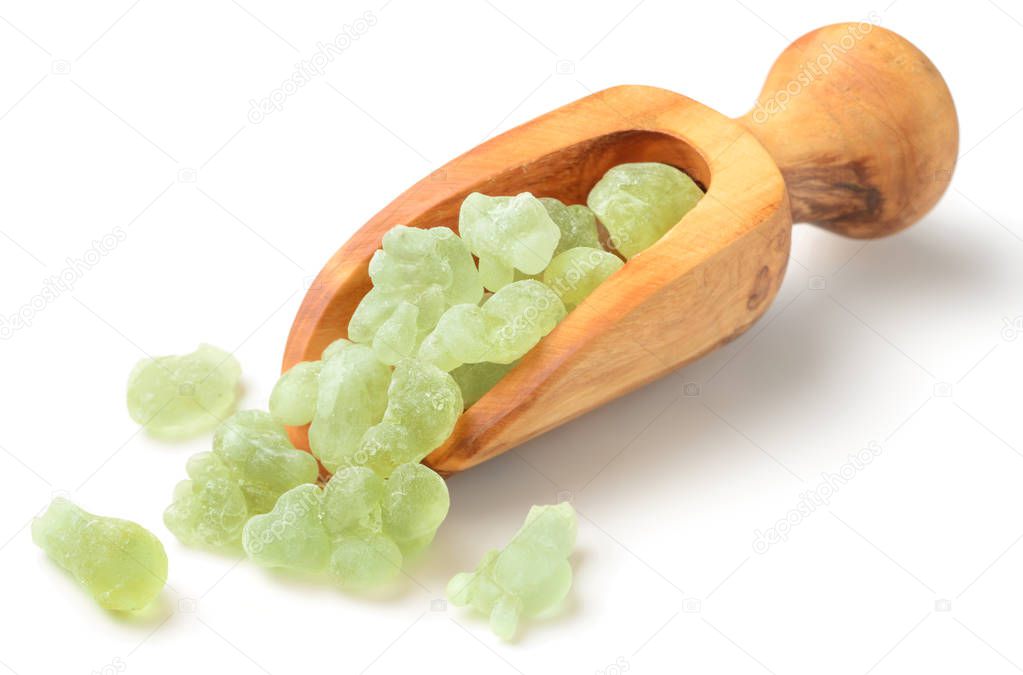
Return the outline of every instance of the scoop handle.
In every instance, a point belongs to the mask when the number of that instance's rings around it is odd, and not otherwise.
[[[776,59],[754,108],[739,120],[773,156],[785,180],[794,222],[808,222],[853,238],[870,238],[888,235],[915,223],[938,201],[949,183],[958,151],[958,121],[951,95],[940,73],[923,53],[901,36],[871,23],[840,23],[817,29],[796,40]]]

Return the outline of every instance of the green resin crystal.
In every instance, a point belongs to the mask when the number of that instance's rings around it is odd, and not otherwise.
[[[369,265],[369,273],[374,285],[357,307],[349,323],[349,338],[355,342],[369,344],[382,326],[387,322],[404,302],[416,306],[415,324],[420,335],[432,329],[445,309],[455,304],[480,302],[483,290],[474,262],[467,246],[451,229],[443,227],[420,229],[399,225],[388,231],[381,240],[383,248],[375,253]],[[405,334],[406,316],[401,319],[401,335]]]
[[[387,406],[380,423],[366,430],[362,438],[357,455],[350,464],[367,466],[383,476],[388,476],[395,467],[406,462],[418,462],[447,439],[463,409],[463,403],[460,390],[449,373],[418,359],[405,359],[396,364],[387,393]]]
[[[527,280],[514,283],[490,297],[482,306],[490,349],[486,360],[496,363],[509,363],[518,359],[531,349],[563,319],[566,313],[564,305],[553,290],[539,281]]]
[[[417,320],[419,311],[417,306],[406,301],[401,301],[387,320],[380,325],[373,338],[372,345],[373,351],[379,361],[388,365],[393,365],[403,358],[411,356],[417,346],[419,331],[417,325]]]
[[[309,572],[318,572],[325,569],[331,555],[330,537],[321,520],[323,492],[317,485],[309,483],[295,487],[281,495],[273,509],[268,513],[252,517],[244,526],[243,545],[245,552],[250,559],[265,567],[279,567]]]
[[[449,507],[449,494],[445,481],[436,473],[420,463],[408,463],[397,466],[386,481],[381,502],[381,518],[383,531],[391,538],[406,555],[416,552],[431,542],[439,526],[446,517]]]
[[[330,572],[341,586],[353,590],[360,590],[383,585],[394,580],[400,572],[403,562],[403,557],[399,548],[391,539],[378,533],[363,531],[340,537],[334,547],[330,562]]]
[[[443,370],[451,371],[463,363],[475,363],[485,361],[490,350],[486,322],[483,310],[479,305],[455,305],[446,311],[433,331],[423,340],[417,355],[419,359],[435,365]]]
[[[478,401],[485,394],[519,362],[515,361],[508,364],[500,364],[485,362],[466,364],[460,366],[451,371],[451,375],[462,392],[463,404],[466,409]]]
[[[165,438],[183,438],[212,428],[230,412],[237,401],[240,366],[233,356],[211,345],[202,344],[193,353],[180,356],[164,356],[140,361],[130,373],[127,389],[127,406],[132,419],[145,427],[153,435]]]
[[[321,355],[321,360],[326,361],[330,360],[341,353],[346,348],[354,344],[354,343],[344,338],[340,338],[331,343],[323,351]]]
[[[175,489],[173,502],[164,512],[164,524],[186,545],[233,549],[240,543],[243,525],[252,515],[264,513],[272,508],[280,495],[298,485],[315,481],[318,475],[318,466],[312,456],[292,446],[282,426],[266,412],[250,410],[238,412],[218,428],[214,436],[212,452],[198,454],[189,459],[187,466],[188,480],[182,481]]]
[[[322,514],[323,525],[333,538],[357,530],[367,530],[378,531],[381,527],[381,514],[380,505],[384,497],[385,479],[366,467],[354,466],[340,469],[327,483],[323,491]]]
[[[567,309],[571,310],[610,276],[624,265],[623,261],[613,254],[598,248],[579,247],[569,249],[557,255],[544,272],[543,282],[557,293]]]
[[[143,609],[157,597],[166,583],[168,562],[163,545],[152,533],[134,522],[90,514],[63,498],[57,497],[44,513],[33,520],[31,530],[33,541],[83,585],[101,606],[110,610],[130,611]]]
[[[391,378],[391,369],[378,360],[370,346],[351,344],[342,348],[331,358],[323,362],[319,378],[316,411],[309,429],[310,449],[329,471],[335,471],[339,466],[353,464],[353,458],[367,429],[381,421],[388,404],[388,388]]]
[[[550,332],[566,313],[563,303],[553,290],[539,281],[527,279],[510,283],[488,298],[481,306],[464,305],[451,308],[441,319],[437,327],[422,343],[417,357],[446,370],[452,370],[464,363],[475,363],[486,361],[501,364],[510,363],[520,358]]]
[[[513,282],[516,270],[527,275],[540,274],[550,261],[561,237],[561,232],[542,202],[525,191],[517,196],[489,196],[473,192],[462,203],[459,215],[459,231],[469,248],[479,259],[479,274],[484,286],[491,291],[496,291]]]
[[[600,248],[599,236],[596,217],[590,209],[583,205],[573,205],[567,206],[557,199],[545,197],[539,199],[550,216],[559,229],[561,234],[558,244],[554,252],[555,256],[571,248],[581,247]]]
[[[443,479],[424,465],[410,463],[398,466],[387,480],[364,467],[345,467],[334,475],[322,490],[314,485],[299,486],[282,495],[271,512],[251,519],[244,528],[243,545],[248,557],[261,565],[316,572],[326,568],[341,585],[355,590],[384,584],[398,575],[405,557],[427,545],[446,516],[449,506],[449,496]]]
[[[165,509],[163,518],[166,526],[181,541],[188,546],[229,549],[236,547],[240,541],[242,528],[250,515],[245,496],[233,474],[213,452],[197,453],[188,459],[186,470],[189,479],[180,482],[175,486],[172,504]]]
[[[611,168],[590,191],[587,201],[589,207],[608,231],[615,248],[626,257],[630,258],[656,242],[692,208],[704,194],[688,175],[673,167],[662,163],[644,162],[623,164]]]
[[[514,636],[521,617],[535,616],[555,606],[563,600],[571,587],[572,570],[568,560],[575,543],[577,525],[575,511],[568,502],[555,505],[535,506],[531,508],[523,526],[504,549],[488,551],[475,571],[456,574],[447,585],[447,597],[454,606],[471,606],[478,612],[489,615],[491,628],[499,637],[509,640]]]
[[[298,426],[309,424],[315,413],[318,388],[318,382],[321,366],[321,361],[299,362],[280,377],[271,394],[269,401],[269,410],[274,419],[285,425]]]

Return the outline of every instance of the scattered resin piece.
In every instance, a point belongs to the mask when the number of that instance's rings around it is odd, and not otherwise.
[[[555,505],[532,506],[523,526],[504,549],[488,551],[475,571],[456,574],[447,585],[447,597],[454,606],[471,606],[478,612],[489,615],[491,628],[499,637],[509,640],[514,636],[521,617],[535,616],[557,605],[567,594],[572,584],[572,569],[567,559],[574,547],[577,525],[574,509],[567,502]]]
[[[623,261],[613,254],[598,248],[575,247],[558,254],[544,272],[543,282],[557,293],[568,311],[576,306],[605,280],[624,265]]]
[[[419,358],[446,370],[452,370],[464,363],[490,362],[504,364],[516,361],[547,335],[566,314],[564,304],[553,290],[539,281],[528,279],[510,283],[489,297],[481,306],[471,305],[456,306],[447,311],[432,333],[425,338],[418,353]]]
[[[384,584],[397,576],[405,558],[429,544],[449,509],[449,496],[443,479],[424,465],[411,463],[398,466],[387,480],[364,467],[346,467],[337,472],[322,490],[314,485],[301,485],[282,495],[270,513],[252,518],[244,529],[243,545],[248,557],[261,565],[316,572],[326,568],[341,585],[355,590]]]
[[[72,574],[104,608],[120,611],[142,610],[157,597],[166,583],[168,561],[163,545],[152,533],[136,523],[115,518],[97,516],[85,511],[66,499],[57,497],[44,513],[33,520],[31,530],[33,540],[52,559]]]
[[[515,270],[527,275],[540,274],[550,261],[561,237],[561,231],[541,202],[527,191],[516,196],[489,196],[473,192],[462,203],[459,215],[459,231],[470,249],[479,259],[479,274],[484,286],[491,291],[496,291],[513,282]]]
[[[269,410],[274,419],[285,425],[299,426],[309,423],[315,415],[318,386],[318,380],[321,367],[321,361],[299,362],[280,377],[271,394],[269,401]]]
[[[388,404],[388,388],[391,378],[391,370],[378,360],[371,348],[360,344],[352,344],[345,347],[330,359],[323,362],[319,378],[316,411],[309,429],[310,449],[329,471],[335,471],[339,466],[356,464],[354,456],[367,429],[381,421]]]
[[[600,248],[599,236],[596,216],[586,205],[566,205],[557,199],[546,197],[539,200],[560,230],[561,234],[558,244],[554,252],[555,256],[571,248],[581,247]]]
[[[163,356],[140,361],[130,374],[127,389],[127,406],[132,419],[156,436],[167,438],[181,438],[211,429],[232,410],[237,400],[240,366],[233,356],[211,345],[202,344],[191,354],[179,356]]]
[[[681,219],[703,197],[703,192],[688,175],[673,167],[662,163],[644,162],[623,164],[610,168],[590,192],[586,202],[610,234],[614,247],[626,257],[630,258],[654,243]]]
[[[451,375],[462,392],[463,404],[466,409],[478,401],[485,394],[519,362],[515,361],[508,364],[499,364],[487,362],[469,363],[460,366],[451,371]]]
[[[443,227],[423,229],[397,225],[384,235],[381,249],[374,254],[369,266],[369,273],[374,285],[357,307],[349,323],[349,338],[359,343],[369,344],[380,329],[405,302],[416,307],[416,338],[431,330],[445,309],[454,304],[479,302],[484,290],[468,247],[451,229]],[[398,328],[392,327],[390,331],[400,330],[403,340],[408,340],[405,331],[408,319],[404,316]]]
[[[284,492],[298,485],[316,481],[319,466],[310,454],[296,449],[292,446],[282,426],[266,412],[250,410],[238,412],[218,428],[214,436],[212,452],[200,453],[189,459],[187,466],[188,480],[182,481],[175,489],[173,502],[164,512],[164,524],[186,545],[220,548],[233,548],[240,544],[243,526],[251,516],[269,511]]]
[[[361,440],[359,451],[354,463],[367,466],[383,476],[388,476],[394,468],[407,462],[418,462],[447,439],[463,409],[463,403],[460,390],[450,374],[428,363],[415,359],[404,359],[395,366],[387,393],[387,407],[380,422],[367,430]]]

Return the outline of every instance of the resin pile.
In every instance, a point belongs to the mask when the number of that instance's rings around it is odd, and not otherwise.
[[[686,174],[665,164],[639,163],[615,166],[592,188],[585,207],[522,193],[515,196],[468,195],[461,206],[457,228],[420,229],[397,225],[385,234],[368,267],[373,286],[353,312],[344,338],[329,345],[318,360],[299,363],[282,375],[269,398],[269,412],[246,410],[226,418],[215,431],[211,451],[192,456],[163,518],[168,529],[187,545],[244,551],[249,559],[261,565],[327,575],[346,588],[369,588],[398,576],[406,559],[427,547],[447,514],[450,500],[444,480],[419,462],[447,440],[464,409],[472,405],[609,276],[667,232],[704,194]],[[447,588],[453,604],[470,606],[489,615],[495,633],[510,639],[521,616],[532,616],[561,601],[571,585],[570,554],[575,540],[575,513],[564,504],[532,509],[521,530],[503,550],[487,552],[476,571],[457,575]],[[205,344],[193,354],[142,361],[131,374],[127,401],[132,417],[156,435],[171,438],[191,434],[230,413],[236,403],[240,369],[232,356]],[[35,527],[39,544],[87,585],[106,607],[134,608],[152,593],[141,574],[115,599],[104,586],[111,569],[131,571],[121,552],[129,545],[158,569],[155,537],[137,526],[103,518],[104,528],[83,527],[89,516],[69,503],[55,503]],[[311,455],[292,446],[284,427],[307,425]],[[321,484],[317,460],[333,476]],[[601,225],[610,235],[606,248],[601,245]],[[106,555],[108,563],[89,559]]]

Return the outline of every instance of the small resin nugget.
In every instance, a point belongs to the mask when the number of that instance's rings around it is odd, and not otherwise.
[[[517,360],[536,345],[542,337],[546,336],[566,314],[564,304],[552,289],[539,281],[527,279],[510,283],[491,296],[481,305],[458,305],[445,312],[437,326],[420,346],[418,357],[445,370],[452,370],[465,363],[488,362],[506,364]]]
[[[309,361],[298,363],[281,376],[272,391],[269,401],[269,410],[274,419],[285,425],[301,426],[310,423],[315,414],[318,388],[318,380],[322,365],[322,361]]]
[[[602,249],[586,247],[575,247],[558,254],[544,272],[542,281],[558,294],[567,310],[571,310],[610,276],[624,265],[620,258]]]
[[[315,361],[300,362],[283,374],[276,383],[269,400],[269,410],[274,419],[285,425],[300,426],[311,422],[316,412],[316,405],[319,387],[319,378],[323,363],[334,358],[354,343],[342,338],[331,343],[322,353],[321,360]]]
[[[443,479],[424,465],[411,463],[398,466],[386,480],[365,467],[346,467],[335,474],[323,489],[311,484],[298,486],[282,495],[271,512],[253,518],[245,525],[243,542],[247,557],[264,566],[280,567],[308,572],[319,572],[328,569],[341,585],[355,589],[377,586],[393,579],[400,571],[403,559],[428,545],[449,510],[449,495]]]
[[[231,548],[240,544],[243,525],[253,515],[267,512],[273,507],[279,495],[297,485],[316,481],[319,466],[310,454],[296,449],[292,446],[282,426],[266,412],[250,410],[238,412],[218,428],[214,436],[212,452],[199,453],[190,458],[187,465],[188,480],[180,482],[175,489],[173,502],[164,512],[164,523],[186,545]]]
[[[136,523],[115,518],[96,516],[81,509],[66,499],[57,497],[45,512],[33,520],[31,530],[33,541],[83,585],[102,607],[113,610],[130,611],[142,609],[156,598],[166,583],[168,562],[163,545],[152,533]]]
[[[462,203],[459,215],[459,232],[471,251],[479,258],[479,274],[484,286],[494,292],[513,282],[516,270],[526,275],[540,274],[549,263],[559,242],[561,232],[542,202],[529,193],[525,192],[515,196],[489,196],[473,192]]]
[[[596,216],[586,205],[566,205],[557,199],[546,197],[539,199],[560,231],[560,238],[554,252],[554,256],[571,248],[580,247],[600,248]]]
[[[365,431],[354,457],[347,458],[347,465],[365,465],[386,478],[396,466],[410,462],[418,462],[447,439],[463,409],[461,391],[450,374],[422,360],[408,358],[398,362],[393,371],[387,393],[387,406],[380,422]]]
[[[382,249],[375,252],[368,269],[374,286],[357,307],[349,323],[349,338],[355,342],[371,345],[385,363],[391,364],[412,353],[419,337],[432,329],[445,309],[455,304],[480,302],[483,290],[475,264],[467,246],[451,229],[444,227],[424,229],[397,225],[383,236]]]
[[[628,259],[632,257],[657,241],[683,217],[702,197],[704,193],[689,176],[674,167],[662,163],[645,162],[621,164],[611,168],[590,191],[587,200],[588,205],[611,235],[611,244]]]
[[[213,428],[232,410],[237,400],[240,366],[233,356],[211,345],[202,344],[192,353],[180,356],[164,356],[140,361],[130,374],[127,389],[127,404],[131,418],[156,436],[168,438],[181,438]]]
[[[323,361],[317,381],[316,407],[309,431],[310,449],[330,472],[341,466],[350,464],[367,429],[380,422],[388,405],[388,387],[391,381],[391,369],[377,359],[372,349],[366,345],[350,343],[336,349],[330,358]]]
[[[448,600],[455,606],[471,606],[477,611],[489,616],[491,629],[500,637],[507,640],[513,638],[521,617],[535,616],[559,604],[568,593],[572,582],[572,570],[568,560],[575,543],[577,524],[574,509],[566,502],[555,505],[532,506],[523,526],[503,550],[489,550],[475,571],[459,573],[450,580],[447,587]]]

